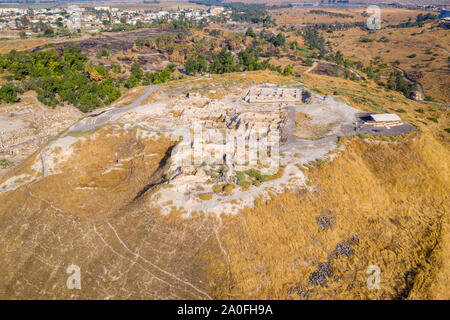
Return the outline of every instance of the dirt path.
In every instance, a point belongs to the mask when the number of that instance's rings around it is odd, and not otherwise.
[[[303,73],[309,73],[313,71],[318,65],[317,61],[314,61],[312,66],[307,70]]]
[[[317,60],[319,61],[314,61],[313,65],[307,70],[306,69],[305,73],[309,73],[313,71],[319,64],[320,63],[339,66],[339,65],[330,62],[325,60]],[[356,76],[359,80],[363,81],[367,80],[357,72],[354,70],[350,68],[344,68]]]
[[[63,132],[57,139],[43,147],[40,152],[39,156],[42,168],[42,176],[48,176],[48,169],[46,166],[46,159],[45,155],[47,150],[56,142],[62,142],[62,140],[70,138],[69,133],[91,131],[100,126],[109,122],[113,116],[125,112],[130,109],[140,105],[156,90],[162,86],[160,85],[153,85],[145,87],[145,92],[132,102],[127,105],[117,108],[107,107],[102,110],[95,110]],[[0,193],[2,193],[14,189],[22,184],[29,183],[26,181],[15,183],[1,190]]]
[[[448,54],[450,54],[450,51],[447,49],[439,45],[437,45],[434,47],[440,49],[444,51]]]
[[[416,84],[419,92],[420,92],[422,99],[426,98],[425,97],[423,89],[420,83],[416,81],[409,79],[405,71],[397,67],[392,67],[395,69],[401,72],[404,79],[406,81],[411,84]]]
[[[62,134],[65,136],[70,133],[77,132],[82,132],[91,131],[100,126],[105,124],[109,122],[113,116],[117,115],[137,106],[138,106],[150,96],[154,92],[162,85],[153,85],[145,87],[145,91],[139,97],[129,104],[118,108],[113,108],[109,107],[105,109],[100,111],[96,110],[72,126]]]

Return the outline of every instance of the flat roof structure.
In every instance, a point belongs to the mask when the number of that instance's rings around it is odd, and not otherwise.
[[[269,87],[258,87],[250,89],[244,99],[246,101],[249,103],[269,103],[296,102],[301,101],[302,95],[302,90],[298,88]]]
[[[389,122],[402,121],[400,117],[398,115],[391,113],[386,113],[382,114],[371,114],[370,117],[373,121],[378,122]]]

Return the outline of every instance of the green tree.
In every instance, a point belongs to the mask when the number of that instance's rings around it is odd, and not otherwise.
[[[293,67],[291,65],[287,65],[284,69],[283,71],[283,75],[285,76],[289,76],[291,75],[293,71]]]
[[[198,73],[206,72],[208,68],[208,62],[203,54],[199,53],[195,57],[191,57],[186,61],[185,66],[185,72],[189,75],[194,75]]]
[[[254,32],[253,28],[249,27],[246,31],[245,36],[249,36],[254,38],[256,37],[256,33]]]
[[[53,29],[49,27],[45,29],[43,35],[45,37],[53,37],[55,34]]]
[[[214,55],[212,63],[210,65],[210,72],[213,73],[221,74],[236,71],[238,67],[236,64],[236,60],[232,53],[224,47],[219,53]]]
[[[133,63],[130,70],[133,76],[137,78],[139,81],[143,76],[143,72],[139,64],[135,62],[136,63]]]
[[[10,83],[5,83],[0,89],[0,100],[3,101],[7,103],[14,103],[17,99],[18,93],[20,93],[20,89],[15,85]]]

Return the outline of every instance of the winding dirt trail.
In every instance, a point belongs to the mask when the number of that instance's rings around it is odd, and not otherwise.
[[[140,95],[137,99],[127,105],[120,107],[115,108],[111,107],[108,107],[101,111],[97,110],[91,113],[72,126],[61,135],[65,136],[70,133],[76,132],[80,132],[91,131],[98,127],[107,123],[111,120],[112,116],[122,113],[128,110],[138,106],[150,96],[154,92],[162,86],[160,85],[152,85],[145,87],[144,93]]]

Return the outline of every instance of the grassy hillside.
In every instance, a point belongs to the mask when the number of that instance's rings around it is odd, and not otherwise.
[[[234,217],[224,217],[224,227],[220,234],[228,259],[221,261],[210,261],[210,284],[216,297],[224,298],[277,299],[321,298],[332,299],[365,299],[448,298],[449,269],[444,267],[448,264],[448,203],[449,170],[447,160],[450,152],[427,133],[419,137],[396,142],[363,141],[355,138],[345,142],[347,150],[334,161],[307,172],[314,190],[310,192],[291,192],[276,196],[270,201],[262,201],[253,209],[247,209]],[[377,265],[381,270],[381,290],[369,290],[366,285],[367,275],[366,270],[369,265]],[[326,284],[316,284],[325,279]],[[225,276],[217,277],[218,272]]]
[[[428,24],[423,27],[405,28],[388,28],[370,32],[355,28],[344,31],[337,31],[327,36],[334,50],[339,50],[349,59],[362,61],[366,66],[378,57],[382,57],[387,66],[381,69],[381,73],[387,76],[392,72],[391,64],[399,62],[399,67],[407,73],[410,78],[419,82],[422,86],[426,96],[430,96],[440,101],[446,102],[450,100],[448,85],[450,80],[449,69],[449,50],[448,46],[449,40],[449,30],[438,28],[433,24]],[[369,42],[362,43],[362,39]]]
[[[281,194],[268,201],[259,201],[255,209],[247,209],[235,217],[225,217],[220,235],[227,259],[210,261],[209,282],[216,297],[225,298],[297,299],[301,298],[380,299],[431,298],[448,299],[449,263],[448,247],[449,227],[447,202],[449,197],[449,133],[445,129],[450,127],[447,109],[438,104],[420,104],[407,99],[399,93],[387,90],[372,83],[365,84],[317,75],[306,75],[300,80],[319,92],[338,95],[355,107],[374,112],[382,109],[397,113],[405,120],[415,124],[421,131],[416,135],[391,139],[359,137],[341,139],[345,150],[335,161],[326,163],[320,162],[307,171],[313,191]],[[381,270],[381,290],[368,290],[365,282],[368,277],[366,270],[369,265],[378,265]],[[326,285],[317,285],[317,277],[322,281],[326,279]]]
[[[309,179],[308,190],[297,190],[255,201],[255,208],[245,208],[238,214],[217,219],[199,214],[185,220],[176,213],[165,217],[152,209],[151,196],[165,176],[168,155],[174,142],[161,135],[147,136],[136,127],[115,125],[101,127],[97,131],[73,134],[71,138],[80,138],[72,146],[70,155],[59,148],[51,148],[50,153],[60,171],[0,195],[0,258],[6,262],[0,272],[0,298],[125,299],[225,298],[316,299],[322,298],[361,299],[449,298],[450,264],[448,207],[449,197],[449,133],[443,129],[450,127],[447,109],[437,103],[421,104],[406,99],[401,94],[375,85],[316,75],[306,75],[299,79],[315,91],[337,95],[361,110],[378,111],[382,109],[396,112],[404,119],[413,122],[421,131],[409,136],[389,138],[357,137],[340,139],[341,151],[333,161],[317,161],[303,170]],[[218,75],[195,81],[200,88],[215,83],[216,95],[221,96],[231,82],[245,86],[262,82],[287,83],[295,79],[265,71]],[[0,182],[25,173],[40,175],[37,153],[0,178]],[[66,289],[66,267],[72,264],[79,265],[82,271],[83,290],[75,292]],[[368,265],[377,265],[381,271],[380,290],[369,290],[366,285]],[[177,86],[194,79],[187,78],[167,85]]]

